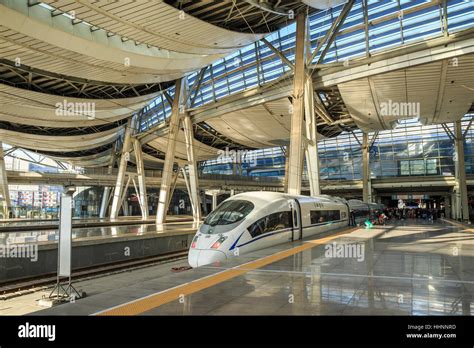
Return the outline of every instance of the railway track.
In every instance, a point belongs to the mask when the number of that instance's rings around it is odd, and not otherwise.
[[[141,258],[129,261],[118,262],[85,268],[78,270],[72,272],[72,281],[91,279],[132,270],[169,262],[181,259],[186,260],[188,253],[188,249],[174,252],[151,257]],[[57,280],[56,273],[51,273],[38,276],[12,281],[0,283],[0,300],[4,300],[15,297],[51,288],[55,285]],[[169,272],[178,272],[183,271],[187,269],[187,261],[185,265]]]

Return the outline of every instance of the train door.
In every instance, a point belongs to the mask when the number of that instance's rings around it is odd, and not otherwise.
[[[343,219],[347,217],[348,222],[348,226],[356,226],[355,219],[355,214],[351,210],[348,203],[346,202],[345,204],[347,209],[346,212],[342,212],[341,215],[341,219]]]
[[[298,200],[296,199],[292,199],[290,200],[289,201],[289,205],[291,210],[292,218],[292,240],[299,240],[303,238],[302,225],[301,211],[301,207]]]

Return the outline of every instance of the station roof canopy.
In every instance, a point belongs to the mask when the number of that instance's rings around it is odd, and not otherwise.
[[[295,38],[295,17],[302,12],[308,13],[308,54],[318,48],[308,65],[312,73],[319,138],[335,137],[342,132],[358,128],[368,131],[388,129],[396,125],[397,118],[383,117],[380,104],[388,101],[421,103],[420,118],[425,124],[447,122],[460,118],[471,108],[474,65],[473,8],[461,1],[415,1],[406,3],[370,1],[283,1],[279,0],[213,1],[169,0],[143,1],[0,0],[0,141],[82,166],[104,166],[120,143],[128,118],[138,116],[136,135],[141,141],[148,163],[161,163],[166,149],[167,122],[176,79],[184,77],[190,88],[189,100],[199,160],[211,159],[222,147],[250,149],[287,145],[291,120],[292,80]],[[57,109],[65,110],[70,103],[83,106],[87,112],[66,115]],[[184,142],[178,142],[177,157],[185,157]]]

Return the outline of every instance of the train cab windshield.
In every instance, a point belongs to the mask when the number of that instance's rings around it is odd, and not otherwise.
[[[204,222],[205,225],[215,226],[220,225],[227,225],[235,223],[242,220],[244,218],[254,209],[254,204],[248,201],[244,200],[230,200],[224,202],[220,205],[212,212],[208,215]]]

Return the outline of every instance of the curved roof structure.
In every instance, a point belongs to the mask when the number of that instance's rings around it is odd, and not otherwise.
[[[22,64],[20,59],[20,64],[4,59],[0,59],[0,79],[3,83],[15,87],[50,94],[71,97],[97,99],[115,99],[139,96],[159,92],[172,86],[175,82],[167,81],[169,82],[139,84],[125,83],[113,83],[95,80],[96,79],[86,79],[63,75],[35,68]]]
[[[421,68],[417,67],[392,72],[369,78],[359,79],[339,85],[339,89],[350,112],[355,121],[361,129],[375,130],[392,129],[399,119],[419,117],[423,124],[446,123],[464,117],[473,102],[472,91],[462,86],[467,86],[466,80],[472,81],[472,77],[454,68],[446,61],[441,61],[425,65]],[[470,66],[474,70],[474,54],[460,58],[466,68]]]
[[[0,84],[0,102],[2,106],[0,110],[0,121],[14,122],[19,124],[58,128],[69,127],[90,127],[118,121],[128,117],[142,108],[148,102],[157,96],[154,94],[137,97],[117,99],[94,99],[67,97],[37,92],[24,89],[15,88],[5,84]],[[68,112],[64,112],[71,103],[75,105],[84,105],[84,111]]]
[[[0,129],[0,138],[5,142],[14,146],[30,148],[40,151],[48,151],[60,153],[67,151],[75,151],[84,150],[112,143],[114,141],[118,138],[123,130],[121,129],[113,128],[103,131],[97,132],[93,132],[93,128],[85,130],[85,134],[63,135],[54,135],[51,133],[36,134],[32,133],[27,133],[22,130],[14,130]]]
[[[257,34],[216,25],[196,13],[184,11],[164,1],[142,2],[127,0],[117,2],[103,1],[37,1],[23,0],[13,1],[1,0],[0,5],[0,103],[0,140],[12,145],[43,153],[55,159],[86,166],[100,166],[108,163],[116,140],[123,134],[126,120],[153,100],[160,93],[173,85],[175,79],[210,64],[218,59],[263,37],[270,27]],[[200,156],[204,159],[215,155],[216,149],[208,145],[217,133],[204,126],[198,136],[203,141]],[[166,140],[158,139],[149,144],[144,156],[147,163],[158,163]],[[285,7],[296,10],[302,6],[296,3]],[[224,135],[216,137],[227,144]]]
[[[100,30],[117,35],[129,41],[156,47],[169,54],[176,54],[176,58],[181,58],[177,53],[195,55],[192,57],[197,59],[197,55],[225,54],[245,46],[259,38],[252,34],[242,33],[235,31],[227,30],[192,15],[187,15],[178,8],[171,6],[162,0],[138,2],[130,0],[123,0],[115,2],[105,1],[90,2],[81,0],[77,1],[65,0],[47,0],[43,3],[48,3],[57,10],[73,15],[77,20],[86,22]],[[206,7],[209,13],[213,11],[207,2]],[[266,29],[263,33],[269,33]]]
[[[144,152],[144,161],[151,167],[160,166],[166,150],[167,119],[170,114],[175,79],[185,77],[189,86],[189,113],[192,119],[198,160],[214,159],[223,148],[257,149],[287,145],[290,135],[295,33],[292,22],[299,11],[309,12],[308,68],[312,70],[318,138],[332,137],[357,127],[369,132],[393,128],[401,115],[383,116],[382,103],[420,103],[419,117],[426,124],[447,122],[463,116],[472,104],[471,75],[463,73],[473,67],[472,25],[463,20],[465,5],[454,2],[447,4],[449,28],[433,28],[433,18],[440,15],[439,2],[395,4],[387,2],[369,2],[366,27],[361,3],[328,1],[232,0],[212,1],[168,0],[144,1],[0,0],[0,141],[44,153],[54,158],[85,166],[101,166],[109,163],[114,143],[122,136],[128,118],[137,113],[143,117],[137,127]],[[183,131],[179,132],[176,154],[178,162],[186,159]],[[84,107],[85,111],[62,112],[69,105]],[[401,9],[406,16],[403,26],[398,25],[397,13]],[[453,56],[464,69],[456,69],[449,61]],[[317,46],[320,50],[310,59],[310,54]],[[412,42],[420,38],[427,40],[417,45]],[[339,24],[345,9],[349,9]]]
[[[92,30],[92,26],[79,22],[75,24],[72,20],[64,16],[52,16],[50,10],[40,6],[28,7],[27,1],[19,1],[24,7],[22,12],[0,4],[0,42],[3,48],[0,52],[3,58],[12,61],[20,57],[22,64],[39,69],[50,71],[67,76],[113,83],[130,83],[135,84],[160,82],[173,80],[180,77],[185,73],[198,69],[209,64],[219,58],[220,54],[192,54],[175,52],[144,44],[137,44],[133,41],[109,35],[105,30]]]
[[[205,160],[210,158],[217,157],[218,151],[216,148],[212,147],[195,140],[194,142],[195,150],[195,155],[198,160]],[[179,160],[187,161],[187,156],[185,138],[184,132],[180,130],[177,137],[176,149],[175,157]],[[167,146],[168,140],[166,133],[165,135],[158,137],[153,140],[146,143],[151,147],[161,152],[162,153],[166,153]]]
[[[257,148],[277,146],[284,146],[289,144],[291,121],[291,101],[287,98],[283,98],[246,109],[236,111],[217,117],[207,120],[206,123],[213,127],[217,131],[238,143],[251,148]]]
[[[196,17],[220,27],[234,31],[253,34],[265,34],[269,32],[274,31],[288,24],[293,20],[296,13],[301,10],[306,10],[305,4],[300,1],[281,1],[269,0],[265,1],[249,0],[244,1],[222,0],[213,1],[205,0],[165,0],[166,3],[194,17]]]
[[[113,150],[113,147],[108,145],[98,147],[92,150],[97,150],[101,151],[94,154],[87,155],[87,153],[92,151],[84,151],[66,152],[56,153],[51,151],[42,153],[53,159],[60,161],[67,162],[79,167],[100,167],[107,166],[110,162]]]

